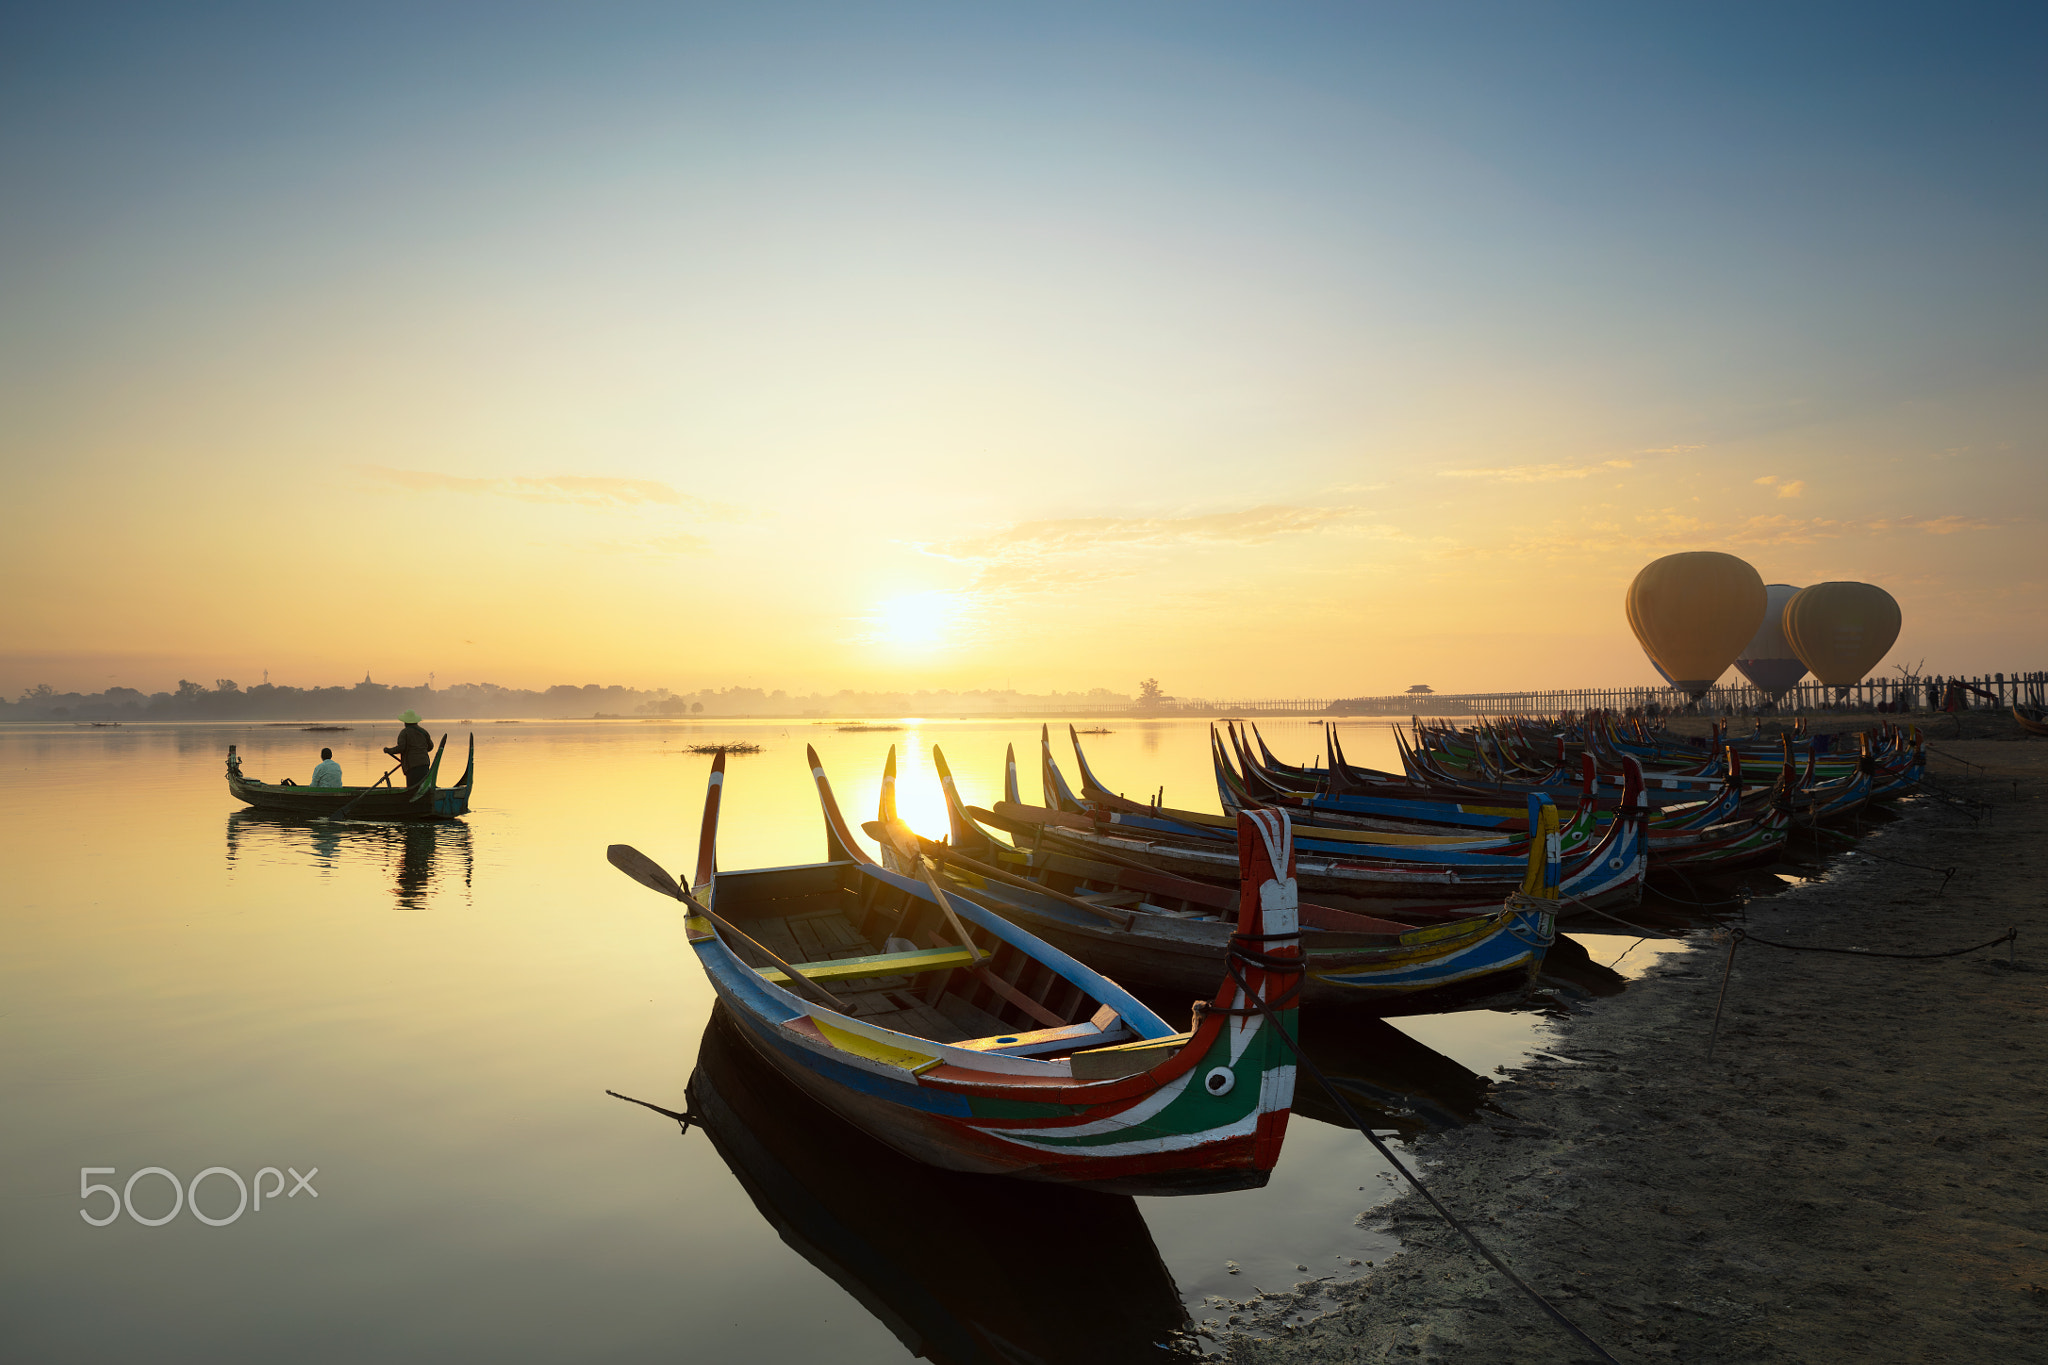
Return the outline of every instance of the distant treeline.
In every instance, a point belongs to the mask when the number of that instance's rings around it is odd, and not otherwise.
[[[0,701],[0,721],[382,720],[413,709],[431,723],[473,719],[516,718],[812,716],[995,715],[1129,707],[1133,698],[1100,688],[1084,693],[1023,694],[1012,691],[837,692],[803,695],[738,687],[679,694],[666,689],[641,690],[615,685],[556,685],[541,691],[468,683],[439,688],[391,686],[366,680],[350,686],[303,688],[263,684],[245,688],[225,678],[208,685],[181,679],[176,690],[149,694],[121,686],[94,694],[59,693],[46,684],[26,690],[15,702]]]

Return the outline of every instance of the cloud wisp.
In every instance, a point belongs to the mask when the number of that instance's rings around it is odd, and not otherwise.
[[[1944,536],[1966,532],[1995,530],[2005,523],[1953,514],[1937,516],[1908,515],[1872,519],[1796,518],[1781,514],[1755,515],[1730,523],[1717,523],[1669,511],[1639,515],[1631,524],[1609,521],[1517,539],[1505,547],[1509,554],[1561,559],[1600,556],[1618,549],[1650,553],[1718,546],[1751,547],[1807,545],[1833,539],[1919,534]]]
[[[439,492],[508,498],[522,501],[617,509],[653,506],[676,507],[705,518],[736,519],[742,514],[739,509],[686,494],[660,481],[579,475],[487,478],[455,476],[435,472],[366,465],[360,471],[377,481],[413,492]]]
[[[1480,480],[1502,483],[1533,483],[1583,479],[1596,475],[1635,468],[1635,461],[1628,459],[1614,459],[1593,464],[1573,465],[1558,463],[1535,464],[1469,469],[1450,469],[1437,471],[1439,477]]]
[[[921,547],[926,553],[977,569],[974,592],[1005,593],[1065,586],[1128,574],[1172,550],[1202,547],[1249,547],[1267,544],[1280,537],[1314,532],[1353,514],[1355,508],[1266,505],[1240,510],[1169,518],[1068,518],[1021,522],[989,533]]]
[[[1806,486],[1804,480],[1787,480],[1775,475],[1766,475],[1753,480],[1756,485],[1775,488],[1778,498],[1796,498],[1802,495]]]

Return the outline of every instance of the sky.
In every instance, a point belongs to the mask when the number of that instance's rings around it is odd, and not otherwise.
[[[2048,393],[2048,12],[2020,6],[764,4],[735,5],[12,6],[0,12],[0,574],[0,689],[170,688],[180,676],[316,685],[353,680],[813,689],[1136,689],[1229,699],[1655,683],[1621,608],[1636,570],[1678,549],[1738,553],[1769,582],[1873,581],[1899,598],[1905,626],[1890,658],[1943,673],[2048,668]]]

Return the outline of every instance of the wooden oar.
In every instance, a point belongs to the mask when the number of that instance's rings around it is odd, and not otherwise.
[[[338,819],[368,795],[387,784],[393,772],[397,772],[402,765],[394,765],[393,769],[389,770],[376,782],[365,788],[341,807],[327,815],[316,818],[324,820],[333,820]]]
[[[931,857],[941,864],[951,863],[986,879],[1036,893],[1069,905],[1113,924],[1120,928],[1127,927],[1128,915],[1114,912],[1007,871],[978,861],[946,846],[918,837],[920,848],[929,847]],[[863,829],[880,842],[885,838],[877,822],[870,822]]]
[[[621,844],[608,846],[607,857],[611,864],[642,885],[681,902],[737,939],[753,948],[829,1007],[837,1011],[846,1012],[847,1006],[823,987],[728,921],[712,912],[681,888],[674,877],[652,859],[631,846]]]
[[[894,851],[899,862],[906,862],[912,865],[930,890],[961,945],[971,954],[971,966],[980,966],[984,956],[975,944],[931,872],[929,863],[917,845],[918,836],[899,821],[877,822],[884,838]]]

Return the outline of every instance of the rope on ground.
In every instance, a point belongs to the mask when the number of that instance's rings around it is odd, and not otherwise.
[[[1358,1116],[1340,1090],[1329,1081],[1288,1030],[1273,1018],[1272,1007],[1251,989],[1242,972],[1240,952],[1234,945],[1227,961],[1241,998],[1255,1007],[1297,1057],[1298,1064],[1318,1082],[1348,1120],[1410,1184],[1454,1230],[1461,1234],[1480,1256],[1547,1315],[1608,1365],[1621,1363],[1510,1268],[1437,1198],[1433,1191],[1398,1158],[1389,1145]]]
[[[1737,949],[1744,941],[1786,950],[1901,960],[1930,960],[1956,957],[2004,944],[2012,945],[2010,951],[2016,956],[2017,927],[2010,927],[2004,934],[1987,942],[1958,949],[1925,953],[1906,953],[1875,951],[1856,947],[1844,948],[1821,945],[1797,945],[1761,938],[1738,927],[1732,931],[1706,1057],[1712,1059]]]
[[[2018,930],[2014,926],[1998,937],[1984,943],[1947,951],[1926,953],[1908,953],[1886,952],[1855,947],[1843,948],[1820,945],[1801,945],[1784,943],[1762,938],[1741,929],[1732,931],[1737,939],[1787,950],[1906,960],[1929,960],[1959,956],[2006,943],[2016,943]]]

